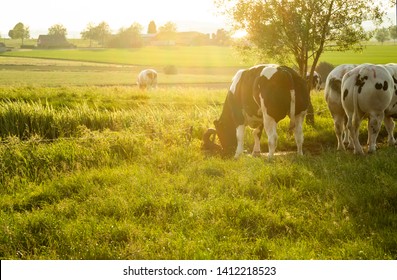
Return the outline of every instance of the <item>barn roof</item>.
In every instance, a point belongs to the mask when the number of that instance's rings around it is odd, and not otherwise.
[[[40,47],[46,48],[63,47],[71,47],[71,44],[69,43],[64,35],[39,35],[37,42],[37,46]]]

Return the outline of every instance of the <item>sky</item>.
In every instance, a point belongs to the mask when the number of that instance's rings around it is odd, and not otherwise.
[[[169,21],[175,22],[179,31],[199,31],[205,33],[215,33],[217,29],[223,28],[230,29],[224,17],[220,15],[214,4],[214,0],[99,0],[3,0],[1,6],[2,14],[0,18],[0,33],[2,38],[8,37],[8,31],[14,27],[18,22],[22,22],[24,25],[29,26],[31,37],[36,38],[41,34],[47,34],[48,28],[55,24],[61,24],[66,27],[68,34],[68,38],[80,38],[80,32],[84,30],[90,22],[96,25],[103,21],[107,22],[112,30],[116,32],[122,27],[128,27],[135,22],[140,23],[143,27],[143,32],[146,32],[149,22],[154,20],[158,27]],[[389,8],[389,19],[385,24],[388,26],[395,23],[395,8]],[[378,0],[386,4],[390,0]]]
[[[200,31],[204,33],[214,33],[217,29],[226,28],[224,19],[218,14],[213,0],[98,0],[9,0],[5,0],[1,5],[2,14],[0,18],[0,33],[3,38],[8,36],[8,31],[14,27],[19,21],[30,28],[31,37],[36,37],[40,34],[47,34],[48,28],[55,24],[61,24],[66,27],[68,33],[68,37],[80,37],[80,32],[84,30],[90,22],[97,24],[103,21],[107,22],[112,30],[115,32],[122,27],[129,27],[132,23],[137,22],[143,26],[145,32],[150,21],[153,19],[158,27],[169,21],[175,22],[179,31]]]

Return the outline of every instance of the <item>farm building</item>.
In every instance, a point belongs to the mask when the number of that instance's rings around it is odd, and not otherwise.
[[[40,48],[72,48],[75,46],[74,45],[68,42],[65,36],[61,35],[39,35],[37,42],[37,47]]]

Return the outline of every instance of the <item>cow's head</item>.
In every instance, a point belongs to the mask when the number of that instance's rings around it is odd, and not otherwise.
[[[225,156],[230,156],[234,153],[237,146],[236,130],[234,126],[225,122],[221,120],[214,120],[215,129],[210,128],[204,133],[203,138],[203,149],[210,151],[218,152]],[[215,136],[217,135],[221,145],[215,144]]]
[[[218,137],[220,141],[223,151],[224,155],[232,155],[235,151],[237,144],[236,129],[233,123],[223,122],[225,121],[219,120],[215,120],[214,123]]]

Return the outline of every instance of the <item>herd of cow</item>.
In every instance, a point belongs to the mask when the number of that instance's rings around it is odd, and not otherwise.
[[[254,141],[253,156],[260,155],[260,140],[263,128],[268,138],[269,158],[273,157],[277,144],[277,123],[288,115],[290,119],[290,130],[294,131],[298,154],[302,156],[303,134],[303,124],[310,102],[310,90],[314,88],[318,90],[321,84],[321,76],[315,72],[312,80],[314,84],[308,85],[307,80],[299,76],[296,71],[286,66],[281,66],[274,64],[260,64],[247,69],[239,70],[234,76],[219,119],[214,121],[215,129],[209,128],[203,136],[204,148],[208,150],[216,150],[225,155],[233,155],[236,159],[244,152],[244,135],[246,126],[253,128]],[[388,145],[395,145],[396,141],[393,134],[395,125],[393,118],[397,116],[397,64],[391,63],[385,65],[363,64],[359,65],[349,64],[340,65],[333,69],[328,76],[325,83],[325,98],[334,121],[334,127],[338,143],[337,150],[345,150],[345,143],[358,154],[363,154],[363,149],[359,141],[359,128],[363,118],[368,116],[368,153],[376,151],[376,141],[383,121],[388,134]],[[153,88],[157,87],[157,72],[152,69],[145,69],[138,75],[137,82],[140,89]],[[220,145],[215,143],[215,135],[219,137]]]
[[[260,155],[260,137],[264,128],[268,138],[269,152],[268,157],[273,157],[277,144],[277,123],[288,115],[290,119],[290,129],[294,131],[298,154],[302,155],[303,133],[302,128],[304,119],[310,103],[310,90],[313,86],[308,86],[306,79],[302,78],[292,69],[286,66],[280,66],[273,64],[264,64],[238,71],[234,76],[219,119],[214,121],[215,129],[211,128],[207,130],[203,137],[203,147],[208,150],[217,150],[225,155],[233,155],[237,159],[243,152],[245,126],[253,128],[254,142],[253,155]],[[393,117],[397,117],[397,64],[376,65],[372,64],[352,65],[345,64],[337,67],[328,75],[325,85],[325,97],[334,121],[335,131],[338,141],[338,150],[345,150],[345,143],[349,143],[349,148],[354,148],[354,153],[363,154],[363,149],[359,142],[359,126],[364,117],[369,116],[368,129],[368,152],[374,152],[376,148],[376,142],[383,119],[387,131],[389,144],[393,146],[396,142],[393,134],[394,128],[394,122]],[[220,145],[215,143],[215,135],[219,137]],[[314,79],[319,85],[319,76]]]

